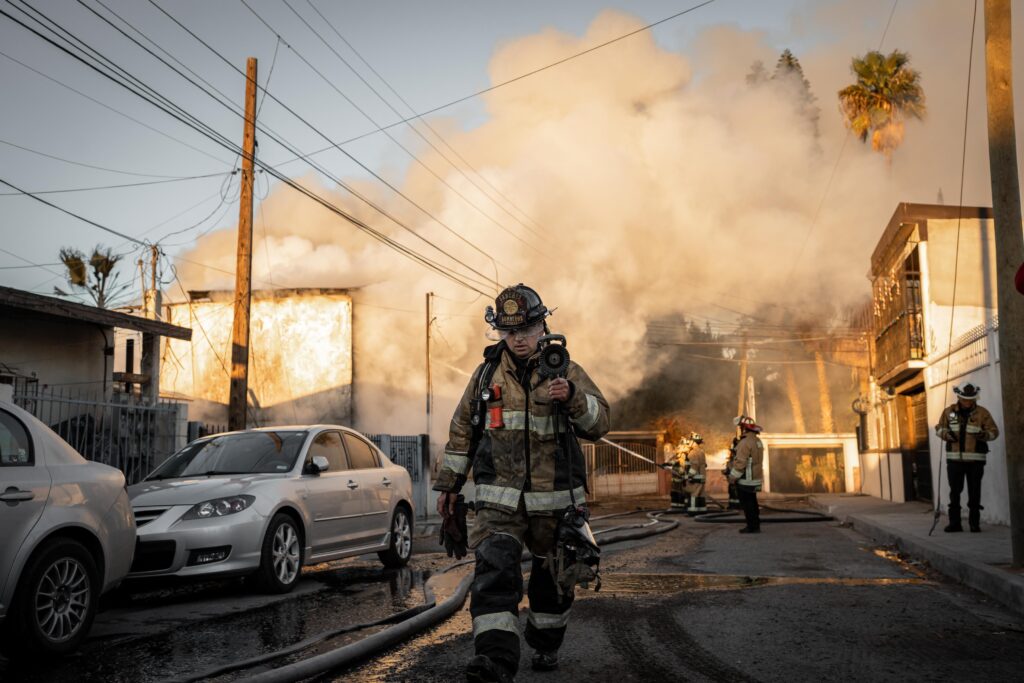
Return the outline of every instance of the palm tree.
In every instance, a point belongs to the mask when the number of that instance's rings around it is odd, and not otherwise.
[[[106,308],[124,294],[131,283],[117,284],[118,274],[113,271],[122,256],[114,253],[112,249],[97,245],[88,259],[81,250],[74,248],[60,248],[59,256],[67,271],[67,282],[73,289],[84,290],[98,308]],[[74,295],[55,286],[54,290],[57,295],[68,297]]]
[[[909,118],[923,119],[926,112],[924,92],[920,84],[920,73],[909,67],[909,56],[897,49],[886,56],[878,51],[871,51],[861,58],[853,58],[851,67],[858,81],[838,92],[840,108],[844,116],[846,125],[865,143],[870,135],[873,150],[884,153],[887,162],[891,164],[892,154],[902,141],[904,133],[904,121]]]

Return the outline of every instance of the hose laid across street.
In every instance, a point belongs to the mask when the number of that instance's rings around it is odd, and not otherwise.
[[[461,609],[469,592],[473,578],[471,574],[461,580],[453,594],[439,604],[420,606],[423,610],[407,619],[353,644],[244,679],[258,683],[281,683],[301,680],[350,665],[410,638],[422,631],[440,623]],[[599,545],[639,539],[667,532],[677,527],[678,521],[662,521],[657,518],[657,513],[647,513],[653,521],[632,529],[625,529],[613,532],[609,529],[598,540]],[[442,573],[474,561],[464,560],[447,567]],[[261,657],[261,662],[281,656],[284,651]],[[232,665],[234,670],[253,664]],[[530,560],[530,553],[524,553],[523,560]],[[296,645],[288,650],[293,651]]]

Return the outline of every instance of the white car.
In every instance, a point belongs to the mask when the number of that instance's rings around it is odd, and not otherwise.
[[[196,440],[155,469],[145,480],[128,488],[140,539],[130,577],[199,577],[254,574],[264,588],[272,592],[286,592],[295,587],[302,566],[375,551],[386,566],[399,568],[408,562],[412,548],[412,485],[407,469],[394,464],[363,435],[342,426],[318,425],[258,429],[220,434]]]
[[[125,486],[125,477],[118,469],[85,460],[49,428],[26,411],[0,399],[0,623],[0,649],[11,656],[39,652],[61,654],[72,651],[85,638],[97,610],[100,595],[116,587],[127,574],[132,561],[135,539],[135,526]]]

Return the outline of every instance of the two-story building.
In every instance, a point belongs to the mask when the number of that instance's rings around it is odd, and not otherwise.
[[[948,496],[943,449],[933,430],[943,409],[954,401],[952,386],[970,381],[982,387],[980,403],[990,410],[998,424],[1003,424],[998,358],[994,225],[990,208],[902,203],[897,207],[871,257],[872,309],[873,323],[870,411],[868,416],[867,451],[861,454],[863,492],[893,501],[919,500],[934,501],[942,466],[940,499],[944,504]],[[984,520],[1004,524],[1009,518],[1004,444],[1001,439],[993,442],[983,483]]]

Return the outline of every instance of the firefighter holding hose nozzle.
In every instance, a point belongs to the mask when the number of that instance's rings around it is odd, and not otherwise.
[[[702,445],[703,439],[701,434],[694,432],[688,437],[692,445],[686,454],[685,473],[686,515],[693,516],[707,512],[706,499],[704,493],[707,466],[705,453]]]
[[[434,486],[446,544],[462,535],[458,495],[472,466],[475,488],[475,522],[467,543],[475,552],[475,573],[471,595],[475,655],[466,666],[467,681],[501,682],[514,680],[520,657],[518,606],[523,596],[521,557],[524,547],[534,554],[528,589],[529,609],[524,639],[535,651],[531,665],[537,670],[554,670],[558,664],[557,654],[565,635],[575,585],[596,580],[599,551],[586,522],[585,491],[586,471],[577,437],[599,440],[609,429],[609,408],[600,390],[580,366],[570,361],[561,336],[548,334],[546,319],[550,314],[535,290],[522,284],[502,290],[484,318],[499,334],[502,340],[484,351],[484,362],[476,369],[452,418],[442,469]],[[466,553],[466,542],[452,542],[455,557]]]
[[[762,488],[763,478],[762,464],[764,447],[758,436],[762,428],[756,424],[751,417],[741,416],[735,420],[741,434],[735,448],[735,455],[731,458],[727,475],[730,484],[736,486],[737,494],[747,524],[739,533],[760,533],[759,507],[756,493]]]

